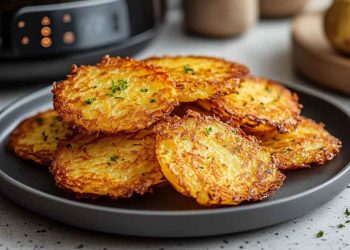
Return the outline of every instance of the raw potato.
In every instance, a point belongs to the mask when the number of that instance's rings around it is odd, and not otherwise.
[[[67,191],[75,193],[77,197],[85,197],[96,198],[100,196],[107,196],[114,199],[131,197],[133,193],[143,194],[150,191],[152,186],[164,181],[160,168],[155,155],[155,136],[153,132],[146,130],[140,130],[139,132],[127,135],[101,135],[97,137],[92,135],[78,135],[71,139],[61,143],[55,157],[50,169],[55,179],[57,186]]]
[[[166,74],[161,72],[153,67],[137,61],[127,58],[123,59],[118,57],[112,58],[106,56],[101,63],[94,66],[83,66],[74,68],[71,75],[65,80],[59,83],[54,84],[53,92],[54,96],[54,106],[65,122],[71,123],[86,132],[92,133],[97,132],[113,133],[122,132],[134,132],[147,127],[172,111],[174,106],[178,104],[176,97],[176,90],[173,83]]]
[[[161,122],[155,128],[157,132],[156,154],[163,173],[167,180],[183,195],[195,198],[198,203],[206,206],[219,205],[236,205],[245,201],[256,201],[265,198],[273,191],[281,187],[285,176],[277,169],[272,161],[269,153],[261,146],[255,138],[246,136],[238,129],[223,123],[212,117],[202,115],[193,111],[182,119],[176,116],[169,118],[167,122]]]
[[[206,99],[215,98],[222,95],[226,95],[235,92],[239,85],[242,77],[246,76],[249,72],[248,68],[242,65],[217,58],[200,56],[177,56],[173,57],[167,56],[162,57],[152,57],[144,60],[146,63],[161,67],[166,71],[175,82],[177,88],[178,98],[179,102],[192,102],[201,99]]]
[[[248,77],[241,85],[237,93],[232,94],[213,100],[203,100],[196,102],[201,106],[217,115],[224,121],[232,120],[241,125],[244,130],[251,133],[266,133],[276,130],[280,133],[285,133],[294,130],[298,123],[301,106],[298,102],[298,96],[279,84],[269,79],[262,78]]]
[[[332,159],[338,154],[341,146],[341,142],[326,131],[323,124],[318,124],[312,120],[302,117],[300,122],[296,130],[290,133],[282,134],[275,133],[273,134],[262,135],[258,137],[262,142],[262,143],[273,156],[277,164],[279,169],[285,170],[309,167],[311,163],[323,164]]]
[[[62,122],[58,116],[57,112],[49,109],[48,111],[39,113],[32,117],[28,118],[21,122],[11,134],[8,144],[11,150],[12,150],[20,157],[27,160],[32,160],[37,163],[43,165],[49,165],[53,159],[58,143],[62,140],[69,136],[72,132],[67,125]]]

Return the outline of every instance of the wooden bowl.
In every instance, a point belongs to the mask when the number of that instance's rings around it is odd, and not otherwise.
[[[309,13],[300,15],[294,19],[293,23],[292,38],[293,61],[296,71],[310,79],[322,85],[345,93],[350,94],[350,58],[337,53],[330,45],[325,35],[323,28],[323,13]]]

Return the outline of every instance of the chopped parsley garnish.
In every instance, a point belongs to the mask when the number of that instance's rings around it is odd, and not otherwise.
[[[207,128],[206,129],[207,136],[208,134],[209,136],[212,131],[212,127],[209,127]]]
[[[344,222],[348,224],[349,222],[350,224],[350,220],[348,220]]]
[[[91,104],[95,101],[96,101],[96,98],[94,97],[89,97],[91,98],[87,98],[85,101],[85,103],[90,105]]]
[[[238,132],[236,129],[232,129],[231,132],[235,134],[239,133]]]
[[[42,137],[44,141],[47,141],[48,137],[48,136],[44,130],[42,133]]]
[[[184,72],[187,74],[193,74],[191,75],[195,74],[195,72],[193,68],[189,67],[189,65],[186,65],[182,68],[184,68]]]
[[[94,85],[93,88],[96,89],[97,87],[97,85]]]
[[[316,235],[317,238],[320,238],[324,236],[324,231],[320,230]]]
[[[118,156],[111,156],[110,159],[110,161],[116,162],[116,160],[120,157]]]
[[[115,95],[115,99],[126,99],[124,97],[116,96]]]
[[[67,149],[71,149],[72,147],[72,145],[71,144],[67,144],[65,145]]]
[[[147,88],[143,88],[142,90],[141,88],[141,92],[145,92],[143,93],[148,92],[148,89]]]
[[[112,80],[112,85],[111,90],[112,94],[116,93],[116,91],[117,91],[119,87],[115,84],[114,80]]]
[[[117,83],[119,84],[116,84],[114,80],[112,80],[111,93],[108,93],[107,96],[113,97],[116,92],[119,91],[123,91],[127,89],[128,87],[128,81],[126,80],[118,80]],[[118,99],[124,99],[126,98],[122,98],[116,97]]]
[[[154,98],[150,99],[150,103],[152,103],[156,102],[156,99],[152,99]]]
[[[345,211],[345,215],[348,216],[350,216],[350,210],[347,208]]]
[[[346,226],[344,224],[341,224],[337,225],[337,228],[344,228]]]
[[[118,85],[119,89],[117,89],[123,91],[126,90],[128,88],[128,84],[127,80],[118,80],[119,87]]]
[[[38,117],[34,120],[36,120],[36,122],[41,123],[43,123],[44,120],[42,119],[44,118]]]
[[[266,91],[270,93],[271,91],[271,90],[267,85],[265,88],[265,92]]]

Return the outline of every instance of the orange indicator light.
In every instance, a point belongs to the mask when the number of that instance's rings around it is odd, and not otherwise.
[[[45,16],[41,19],[41,24],[44,25],[50,25],[51,21],[49,17]]]
[[[51,28],[46,26],[42,28],[41,31],[42,36],[50,36],[52,32]]]
[[[52,41],[51,38],[47,37],[45,37],[41,39],[41,43],[42,47],[47,48],[51,46],[52,45]]]

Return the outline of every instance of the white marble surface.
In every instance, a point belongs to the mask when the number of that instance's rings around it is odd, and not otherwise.
[[[297,249],[350,249],[350,224],[344,222],[350,218],[346,218],[344,212],[346,208],[350,208],[350,188],[346,188],[343,192],[331,201],[305,216],[286,223],[264,229],[238,234],[207,238],[185,239],[153,239],[130,237],[124,237],[92,232],[64,225],[39,216],[25,210],[0,195],[0,249],[141,249]],[[137,56],[141,58],[156,54],[203,54],[219,56],[239,61],[250,66],[253,74],[267,76],[286,82],[292,86],[296,86],[321,95],[327,95],[350,111],[350,98],[328,93],[323,90],[318,90],[294,75],[291,63],[290,42],[290,20],[263,21],[243,36],[225,40],[206,39],[186,36],[183,33],[179,14],[171,13],[169,20],[169,25],[158,39],[149,47]],[[29,86],[18,89],[0,89],[0,108],[4,107],[7,103],[34,88]],[[321,239],[315,236],[319,230],[323,230],[326,234]],[[345,228],[336,228],[339,223],[345,224]]]

